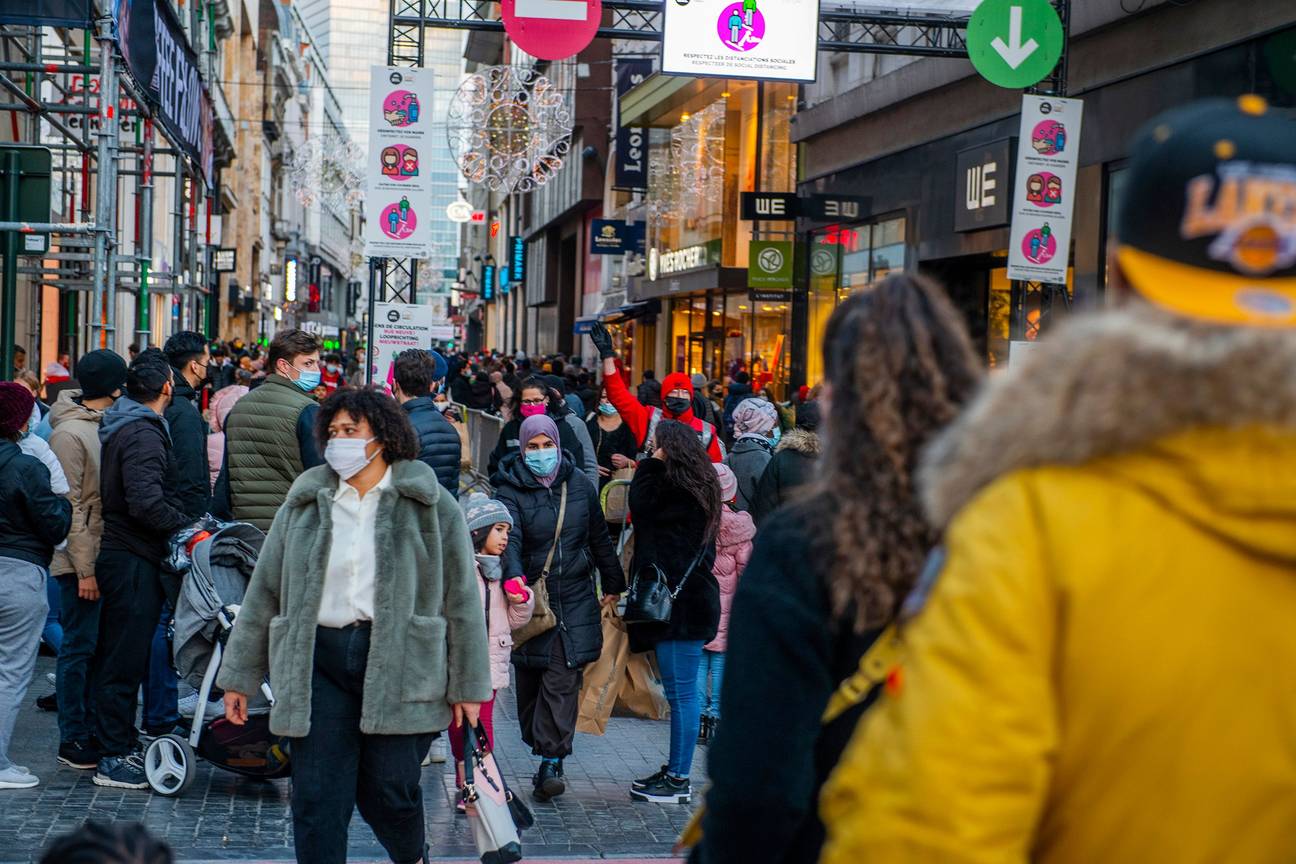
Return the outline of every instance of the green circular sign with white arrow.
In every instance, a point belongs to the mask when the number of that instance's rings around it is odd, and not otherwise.
[[[1048,0],[983,0],[971,16],[967,29],[967,43],[969,58],[980,75],[995,85],[1006,88],[1024,88],[1032,86],[1050,74],[1060,58],[1065,37],[1059,17]]]

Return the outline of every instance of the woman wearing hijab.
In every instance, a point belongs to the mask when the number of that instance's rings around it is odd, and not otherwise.
[[[754,503],[758,484],[773,455],[774,442],[773,437],[778,426],[778,413],[773,404],[760,397],[751,397],[744,400],[736,406],[733,415],[735,442],[727,460],[738,481],[737,507],[739,511],[747,512]]]
[[[326,464],[310,468],[294,482],[269,531],[231,635],[217,681],[225,693],[226,718],[237,726],[247,722],[247,701],[269,674],[275,697],[269,720],[271,733],[290,738],[293,766],[291,800],[296,857],[303,864],[345,864],[349,823],[356,807],[395,864],[427,864],[420,763],[436,731],[479,719],[480,707],[493,693],[488,640],[473,551],[463,511],[439,483],[433,470],[417,459],[418,443],[407,415],[394,400],[376,388],[340,388],[320,404],[315,431]]]
[[[533,797],[544,802],[565,792],[562,759],[572,752],[583,666],[599,658],[602,648],[600,610],[592,570],[599,570],[604,605],[615,605],[626,583],[600,508],[597,489],[559,446],[559,427],[544,412],[527,417],[519,429],[519,449],[504,456],[494,480],[497,498],[507,508],[514,524],[503,558],[503,580],[524,577],[532,587],[543,577],[556,626],[514,648],[518,719],[523,740],[542,761],[533,780]]]

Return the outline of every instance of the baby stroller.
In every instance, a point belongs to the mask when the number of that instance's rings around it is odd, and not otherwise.
[[[283,741],[270,733],[268,713],[274,697],[267,682],[262,683],[263,700],[250,700],[248,722],[239,727],[220,717],[205,716],[223,652],[266,535],[247,523],[226,523],[213,520],[203,527],[212,532],[205,536],[192,529],[173,537],[169,570],[183,576],[175,602],[173,649],[178,674],[198,690],[197,707],[188,736],[169,734],[153,739],[144,750],[145,776],[153,792],[170,797],[182,795],[196,777],[196,756],[221,768],[250,777],[273,779],[289,775],[289,763]],[[193,544],[193,535],[203,538]]]

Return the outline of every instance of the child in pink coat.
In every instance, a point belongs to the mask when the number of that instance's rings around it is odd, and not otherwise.
[[[716,556],[713,573],[719,585],[721,612],[717,636],[704,647],[698,679],[699,695],[702,713],[698,743],[705,744],[716,732],[720,715],[720,697],[730,611],[740,576],[750,560],[756,528],[750,514],[735,509],[739,483],[732,469],[721,463],[715,463],[723,500],[722,517],[716,541]]]
[[[512,519],[505,505],[478,492],[469,496],[462,504],[475,551],[480,599],[485,613],[488,633],[492,683],[495,692],[508,686],[511,654],[513,641],[510,633],[529,622],[534,610],[535,596],[519,578],[501,582],[502,570],[500,556],[507,546]],[[455,759],[458,784],[462,788],[464,772],[464,729],[452,725],[448,732],[451,749]],[[494,693],[489,701],[481,705],[479,722],[485,732],[489,746],[493,748],[493,710],[495,699]],[[465,805],[461,796],[456,805],[457,812],[463,813]]]

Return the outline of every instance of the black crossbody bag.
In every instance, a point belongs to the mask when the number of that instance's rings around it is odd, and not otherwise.
[[[636,572],[627,591],[623,620],[628,625],[651,624],[668,624],[671,619],[673,604],[695,568],[700,564],[708,546],[704,543],[674,590],[670,589],[666,576],[654,562]]]

